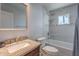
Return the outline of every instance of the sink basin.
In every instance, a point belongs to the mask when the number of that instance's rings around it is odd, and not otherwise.
[[[7,48],[8,52],[11,53],[15,52],[21,49],[29,46],[31,44],[27,43],[21,43],[19,44],[15,44],[8,47]]]

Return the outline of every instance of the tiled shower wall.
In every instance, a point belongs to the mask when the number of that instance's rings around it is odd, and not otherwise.
[[[62,41],[70,43],[73,43],[74,36],[75,22],[77,18],[77,5],[75,4],[73,5],[68,6],[55,10],[50,12],[50,16],[49,27],[49,33],[50,39]],[[58,16],[65,15],[65,14],[69,14],[70,15],[69,20],[70,18],[70,24],[66,25],[58,25]]]

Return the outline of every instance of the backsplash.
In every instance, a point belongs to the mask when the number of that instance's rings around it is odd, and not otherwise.
[[[13,38],[19,36],[28,36],[28,32],[25,30],[0,30],[0,41],[3,41],[7,39]]]

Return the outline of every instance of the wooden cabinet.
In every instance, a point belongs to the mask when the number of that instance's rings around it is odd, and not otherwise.
[[[24,56],[39,56],[40,52],[40,46],[38,46],[38,47],[31,51],[27,54]]]

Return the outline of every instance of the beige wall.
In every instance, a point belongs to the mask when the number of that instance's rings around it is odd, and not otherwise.
[[[31,6],[30,11],[29,24],[29,33],[30,37],[34,38],[38,38],[43,36],[47,36],[46,35],[48,31],[48,29],[47,28],[49,27],[46,27],[48,24],[48,18],[47,20],[48,16],[45,11],[45,10],[41,4],[39,3],[32,4],[34,3],[30,4],[30,8]],[[46,20],[46,21],[45,22],[45,20]]]

